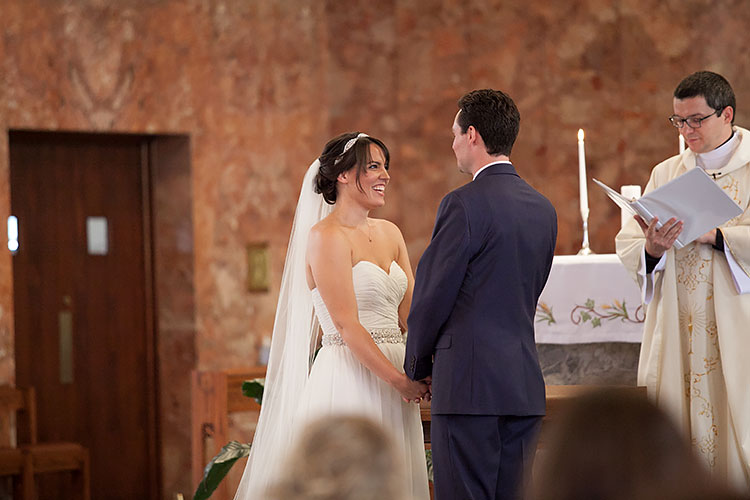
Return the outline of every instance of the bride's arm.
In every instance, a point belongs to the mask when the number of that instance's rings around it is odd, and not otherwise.
[[[308,262],[316,286],[326,306],[336,328],[351,351],[362,364],[377,376],[398,390],[405,399],[412,400],[422,396],[426,391],[426,385],[412,381],[402,373],[387,359],[374,342],[371,336],[359,321],[358,312],[352,277],[351,252],[348,240],[339,230],[333,227],[318,227],[311,231],[308,246]]]

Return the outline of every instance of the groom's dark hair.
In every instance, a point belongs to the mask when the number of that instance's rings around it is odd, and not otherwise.
[[[460,110],[457,121],[462,133],[466,133],[469,126],[473,126],[479,133],[485,144],[487,153],[494,156],[499,155],[510,156],[511,151],[518,134],[520,126],[520,114],[513,100],[502,91],[490,89],[483,89],[470,92],[459,99],[458,106]]]

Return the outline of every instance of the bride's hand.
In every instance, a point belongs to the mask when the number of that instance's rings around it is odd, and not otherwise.
[[[427,386],[427,393],[422,398],[428,401],[431,401],[432,397],[432,380],[431,376],[429,376],[422,380]]]
[[[404,373],[395,387],[399,392],[404,400],[407,402],[418,402],[429,393],[429,386],[423,382],[410,380]]]

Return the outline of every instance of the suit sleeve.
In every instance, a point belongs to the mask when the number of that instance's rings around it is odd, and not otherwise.
[[[430,375],[432,371],[432,359],[434,348],[442,328],[451,313],[463,281],[471,255],[470,249],[471,229],[466,209],[460,198],[454,193],[449,193],[440,204],[431,242],[420,260],[416,273],[414,294],[408,320],[408,336],[404,368],[407,375],[414,380],[420,380]]]

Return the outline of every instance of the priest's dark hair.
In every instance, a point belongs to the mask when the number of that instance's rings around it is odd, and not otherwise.
[[[736,102],[735,95],[731,86],[727,80],[722,76],[716,73],[709,71],[699,71],[690,75],[682,80],[674,91],[674,97],[678,99],[685,99],[698,96],[704,97],[708,106],[715,110],[717,114],[724,110],[728,105],[733,109],[732,125],[734,122],[734,116],[736,113]]]

